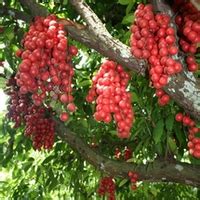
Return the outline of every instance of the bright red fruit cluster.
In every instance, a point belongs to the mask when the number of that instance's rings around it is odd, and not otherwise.
[[[105,61],[100,67],[98,73],[94,76],[92,80],[93,84],[91,89],[89,91],[88,95],[85,99],[89,102],[96,100],[97,105],[96,107],[96,111],[94,115],[95,120],[102,121],[107,123],[111,122],[112,118],[112,113],[117,124],[118,137],[123,138],[128,138],[130,135],[130,130],[134,119],[134,115],[131,103],[131,94],[125,90],[128,84],[129,79],[129,75],[126,73],[121,65],[119,65],[112,61]]]
[[[15,122],[14,128],[18,128],[23,122],[24,124],[24,117],[28,111],[28,107],[30,103],[30,99],[27,95],[19,93],[19,88],[20,87],[16,86],[16,81],[14,77],[12,76],[9,80],[8,78],[6,93],[10,98],[8,104],[8,112],[7,114],[8,118]]]
[[[73,96],[71,95],[72,89],[72,79],[74,72],[71,61],[72,57],[76,55],[78,51],[76,47],[72,46],[68,46],[68,41],[64,34],[66,34],[63,28],[63,26],[56,21],[56,17],[51,15],[45,18],[41,17],[36,17],[34,22],[31,25],[28,32],[22,41],[23,49],[16,52],[16,55],[22,59],[16,76],[17,80],[17,84],[20,88],[20,93],[25,94],[29,92],[32,93],[32,99],[35,105],[40,106],[45,100],[48,95],[55,100],[59,99],[64,105],[71,104],[69,111],[74,111],[75,107],[73,103]]]
[[[138,180],[138,174],[135,172],[129,171],[128,175],[132,184],[131,187],[132,190],[136,190],[137,188],[136,183]]]
[[[175,32],[174,28],[170,26],[170,18],[168,15],[160,13],[154,14],[152,5],[149,4],[147,5],[140,4],[137,9],[135,13],[135,21],[131,28],[131,32],[132,32],[130,41],[131,49],[132,54],[137,58],[142,59],[147,59],[150,67],[149,72],[153,86],[157,89],[160,89],[168,83],[169,76],[173,74],[178,73],[182,70],[182,66],[180,62],[174,58],[178,52],[178,48],[175,43],[176,41]],[[164,105],[169,102],[169,97],[165,98],[166,96],[159,100],[160,105]]]
[[[184,124],[182,125],[188,126],[189,133],[188,136],[188,143],[189,153],[193,156],[197,158],[200,158],[200,128],[197,128],[195,123],[188,115],[184,115],[181,113],[177,113],[175,119],[177,120],[175,121],[181,122]]]
[[[108,200],[115,200],[115,191],[116,187],[115,186],[115,182],[114,182],[112,177],[102,177],[104,178],[100,179],[100,184],[98,190],[98,194],[102,196],[106,195],[107,193]]]
[[[25,117],[25,124],[26,122],[25,131],[25,136],[31,137],[31,138],[33,142],[33,147],[38,150],[41,150],[41,148],[47,149],[51,149],[54,143],[55,125],[55,123],[46,112],[49,112],[45,108],[41,106],[39,107],[35,105],[33,105],[28,108],[28,112],[26,116]]]
[[[187,66],[189,71],[194,72],[198,70],[198,65],[195,60],[194,54],[196,53],[200,43],[200,11],[199,11],[194,7],[192,3],[183,1],[184,0],[176,0],[176,4],[175,2],[174,7],[175,12],[178,12],[178,16],[177,14],[175,21],[178,26],[178,33],[180,37],[180,44],[182,48],[183,51],[189,54],[187,58],[186,59]]]
[[[158,98],[158,104],[161,106],[163,106],[167,104],[170,100],[170,96],[165,93],[162,89],[156,89],[156,95]]]

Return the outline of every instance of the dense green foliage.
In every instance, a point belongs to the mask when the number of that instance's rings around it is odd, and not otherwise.
[[[140,164],[147,161],[151,161],[156,157],[164,157],[170,159],[176,157],[177,160],[200,164],[200,161],[189,156],[186,150],[186,129],[174,120],[174,116],[176,112],[181,110],[173,101],[168,105],[162,108],[157,105],[157,98],[154,94],[154,89],[150,88],[148,80],[129,71],[132,77],[129,87],[132,95],[132,101],[136,118],[130,139],[124,140],[117,138],[114,123],[106,124],[97,122],[93,119],[94,105],[86,103],[85,98],[90,87],[92,75],[96,72],[100,64],[104,58],[98,53],[75,41],[69,41],[79,48],[79,52],[78,57],[73,60],[75,68],[74,87],[73,94],[75,98],[75,103],[78,108],[76,112],[65,124],[79,136],[83,137],[89,144],[94,143],[98,146],[95,147],[101,154],[114,159],[114,152],[117,147],[123,148],[127,145],[133,152],[133,158],[128,161]],[[73,199],[77,200],[90,199],[100,199],[96,192],[101,174],[85,161],[65,143],[57,138],[52,150],[45,152],[34,151],[30,140],[23,135],[24,126],[17,129],[12,128],[13,124],[9,121],[4,113],[1,114],[0,153],[0,199]],[[120,1],[104,0],[99,1],[91,0],[86,1],[105,24],[107,28],[112,35],[128,45],[130,36],[129,27],[133,19],[133,13],[136,7],[137,3],[147,1],[119,0]],[[200,191],[196,188],[176,184],[166,183],[145,183],[139,182],[139,188],[135,191],[130,190],[128,181],[116,179],[117,187],[117,199],[172,199],[200,199]],[[0,21],[1,26],[4,30],[0,35],[0,60],[5,61],[4,70],[5,78],[0,78],[1,88],[5,89],[6,78],[16,71],[20,61],[14,56],[14,52],[20,47],[20,41],[24,33],[28,28],[28,24],[14,19],[10,16],[1,15]],[[70,5],[67,0],[55,1],[42,1],[44,6],[48,9],[50,13],[54,13],[59,17],[74,19],[81,23],[82,21]],[[12,0],[7,0],[6,6],[21,10],[23,9],[18,1]]]

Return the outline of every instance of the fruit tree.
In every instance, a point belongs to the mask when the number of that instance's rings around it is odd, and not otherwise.
[[[200,195],[200,129],[200,72],[199,68],[200,58],[200,2],[196,0],[153,1],[139,0],[103,0],[99,1],[91,0],[60,0],[52,1],[16,0],[1,1],[0,50],[0,72],[1,88],[8,97],[6,113],[1,114],[0,154],[1,158],[0,167],[2,176],[0,184],[0,198],[9,199],[116,199],[198,199]]]

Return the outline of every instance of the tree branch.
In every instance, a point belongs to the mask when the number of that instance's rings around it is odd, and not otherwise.
[[[15,19],[19,19],[27,22],[28,24],[31,21],[32,17],[24,12],[18,10],[13,8],[9,8],[6,6],[1,6],[0,9],[0,16],[9,16]]]
[[[71,146],[71,148],[78,152],[82,157],[96,168],[112,176],[117,177],[124,178],[128,178],[128,171],[136,171],[139,175],[139,180],[143,181],[158,182],[171,182],[185,184],[200,187],[200,166],[195,166],[190,164],[177,162],[172,162],[161,160],[156,160],[148,165],[140,164],[142,165],[137,165],[133,163],[130,163],[112,160],[103,156],[96,151],[91,148],[76,134],[72,132],[67,128],[66,128],[64,124],[58,120],[56,120],[56,127],[57,135]],[[78,134],[81,135],[81,133]]]
[[[64,26],[69,33],[70,37],[84,44],[90,48],[93,48],[104,56],[109,58],[138,73],[144,75],[147,65],[146,61],[136,59],[131,55],[130,48],[119,41],[110,36],[110,35],[106,30],[105,32],[105,27],[100,21],[96,15],[83,0],[69,0],[75,8],[82,16],[88,24],[87,28],[82,30],[79,29],[75,26]],[[168,85],[164,88],[167,93],[185,110],[196,119],[200,121],[200,81],[195,78],[190,72],[186,72],[176,75],[172,76],[170,80]],[[20,0],[21,3],[29,8],[34,16],[38,14],[38,11],[34,12],[37,10],[43,10],[43,7],[36,3],[32,0]],[[47,12],[43,11],[39,15],[47,14]],[[83,14],[86,10],[87,14]],[[184,63],[183,57],[181,57]],[[63,20],[60,22],[63,23]]]
[[[48,12],[46,8],[41,5],[37,3],[35,2],[37,1],[31,0],[20,0],[21,5],[22,5],[29,9],[30,11],[31,16],[44,16],[48,15]]]

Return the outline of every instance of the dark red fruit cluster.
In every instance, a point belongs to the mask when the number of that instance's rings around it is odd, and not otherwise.
[[[117,124],[118,137],[123,138],[128,138],[130,135],[130,130],[134,119],[134,115],[131,103],[131,94],[126,91],[129,79],[129,75],[126,73],[121,65],[119,65],[112,61],[105,61],[100,67],[100,68],[96,75],[93,77],[92,82],[93,82],[92,87],[89,91],[88,95],[85,99],[89,102],[96,100],[97,105],[96,107],[96,111],[94,115],[95,120],[102,121],[107,123],[111,122],[113,113],[114,119]]]
[[[39,107],[35,105],[33,105],[28,108],[28,112],[26,116],[25,117],[25,121],[26,125],[25,128],[25,132],[24,134],[32,139],[33,143],[33,147],[38,150],[41,150],[41,148],[47,149],[51,149],[53,146],[54,142],[55,126],[55,122],[49,116],[48,117],[46,112],[47,110],[43,107],[41,106]]]
[[[9,80],[8,78],[7,86],[7,90],[6,88],[5,92],[10,98],[8,104],[8,110],[7,117],[13,121],[14,122],[15,122],[14,128],[18,128],[23,122],[24,124],[24,117],[27,113],[28,111],[28,107],[30,103],[30,99],[27,95],[19,93],[19,88],[16,84],[16,81],[14,77],[12,76]]]
[[[126,146],[122,151],[118,148],[115,149],[115,155],[114,155],[116,159],[119,159],[117,160],[121,159],[122,155],[123,156],[122,160],[123,159],[126,161],[130,159],[131,157],[132,159],[132,153],[131,149]]]
[[[137,188],[136,183],[138,180],[138,174],[135,172],[129,171],[128,175],[130,179],[131,183],[131,188],[132,190],[136,190]]]
[[[195,123],[188,115],[184,115],[181,113],[177,113],[175,119],[177,120],[175,121],[182,122],[183,124],[183,125],[188,127],[189,134],[188,135],[188,143],[189,153],[196,158],[200,158],[200,136],[197,135],[200,135],[200,128],[197,128]]]
[[[115,190],[116,188],[115,183],[112,177],[104,177],[100,179],[100,182],[98,190],[98,194],[102,196],[107,195],[108,200],[113,200],[117,199],[115,197]]]
[[[178,52],[178,48],[175,43],[176,41],[175,32],[174,28],[170,26],[170,18],[168,15],[160,13],[154,14],[152,5],[149,4],[147,5],[140,4],[137,9],[135,13],[135,21],[131,28],[131,32],[132,32],[130,41],[131,49],[132,54],[137,58],[142,59],[147,59],[150,67],[149,72],[153,86],[157,89],[160,89],[168,83],[169,76],[178,73],[182,70],[182,66],[180,62],[174,58]],[[159,99],[159,104],[164,105],[169,102],[169,97],[166,97],[166,93],[165,96]]]
[[[18,56],[22,59],[16,76],[17,80],[17,84],[20,88],[20,93],[25,94],[29,92],[32,93],[32,99],[35,105],[40,106],[46,99],[47,96],[55,100],[58,100],[65,105],[70,104],[67,108],[70,112],[75,111],[75,107],[73,103],[73,96],[71,95],[72,89],[72,78],[74,74],[74,70],[71,61],[73,55],[74,57],[77,53],[77,48],[73,46],[68,46],[68,41],[65,36],[66,34],[64,30],[63,25],[58,23],[55,16],[52,15],[45,18],[41,17],[36,17],[34,22],[31,25],[28,32],[27,32],[22,41],[23,49],[17,51],[16,54]],[[69,118],[63,117],[61,119],[64,121]]]
[[[0,33],[3,33],[4,32],[4,28],[2,27],[0,27]]]
[[[187,58],[186,59],[187,66],[189,71],[194,72],[198,70],[198,65],[195,60],[194,54],[196,53],[200,43],[200,11],[196,9],[192,3],[181,0],[177,0],[174,5],[174,9],[178,14],[176,17],[175,21],[178,26],[178,32],[180,39],[180,44],[183,51],[189,54]]]

